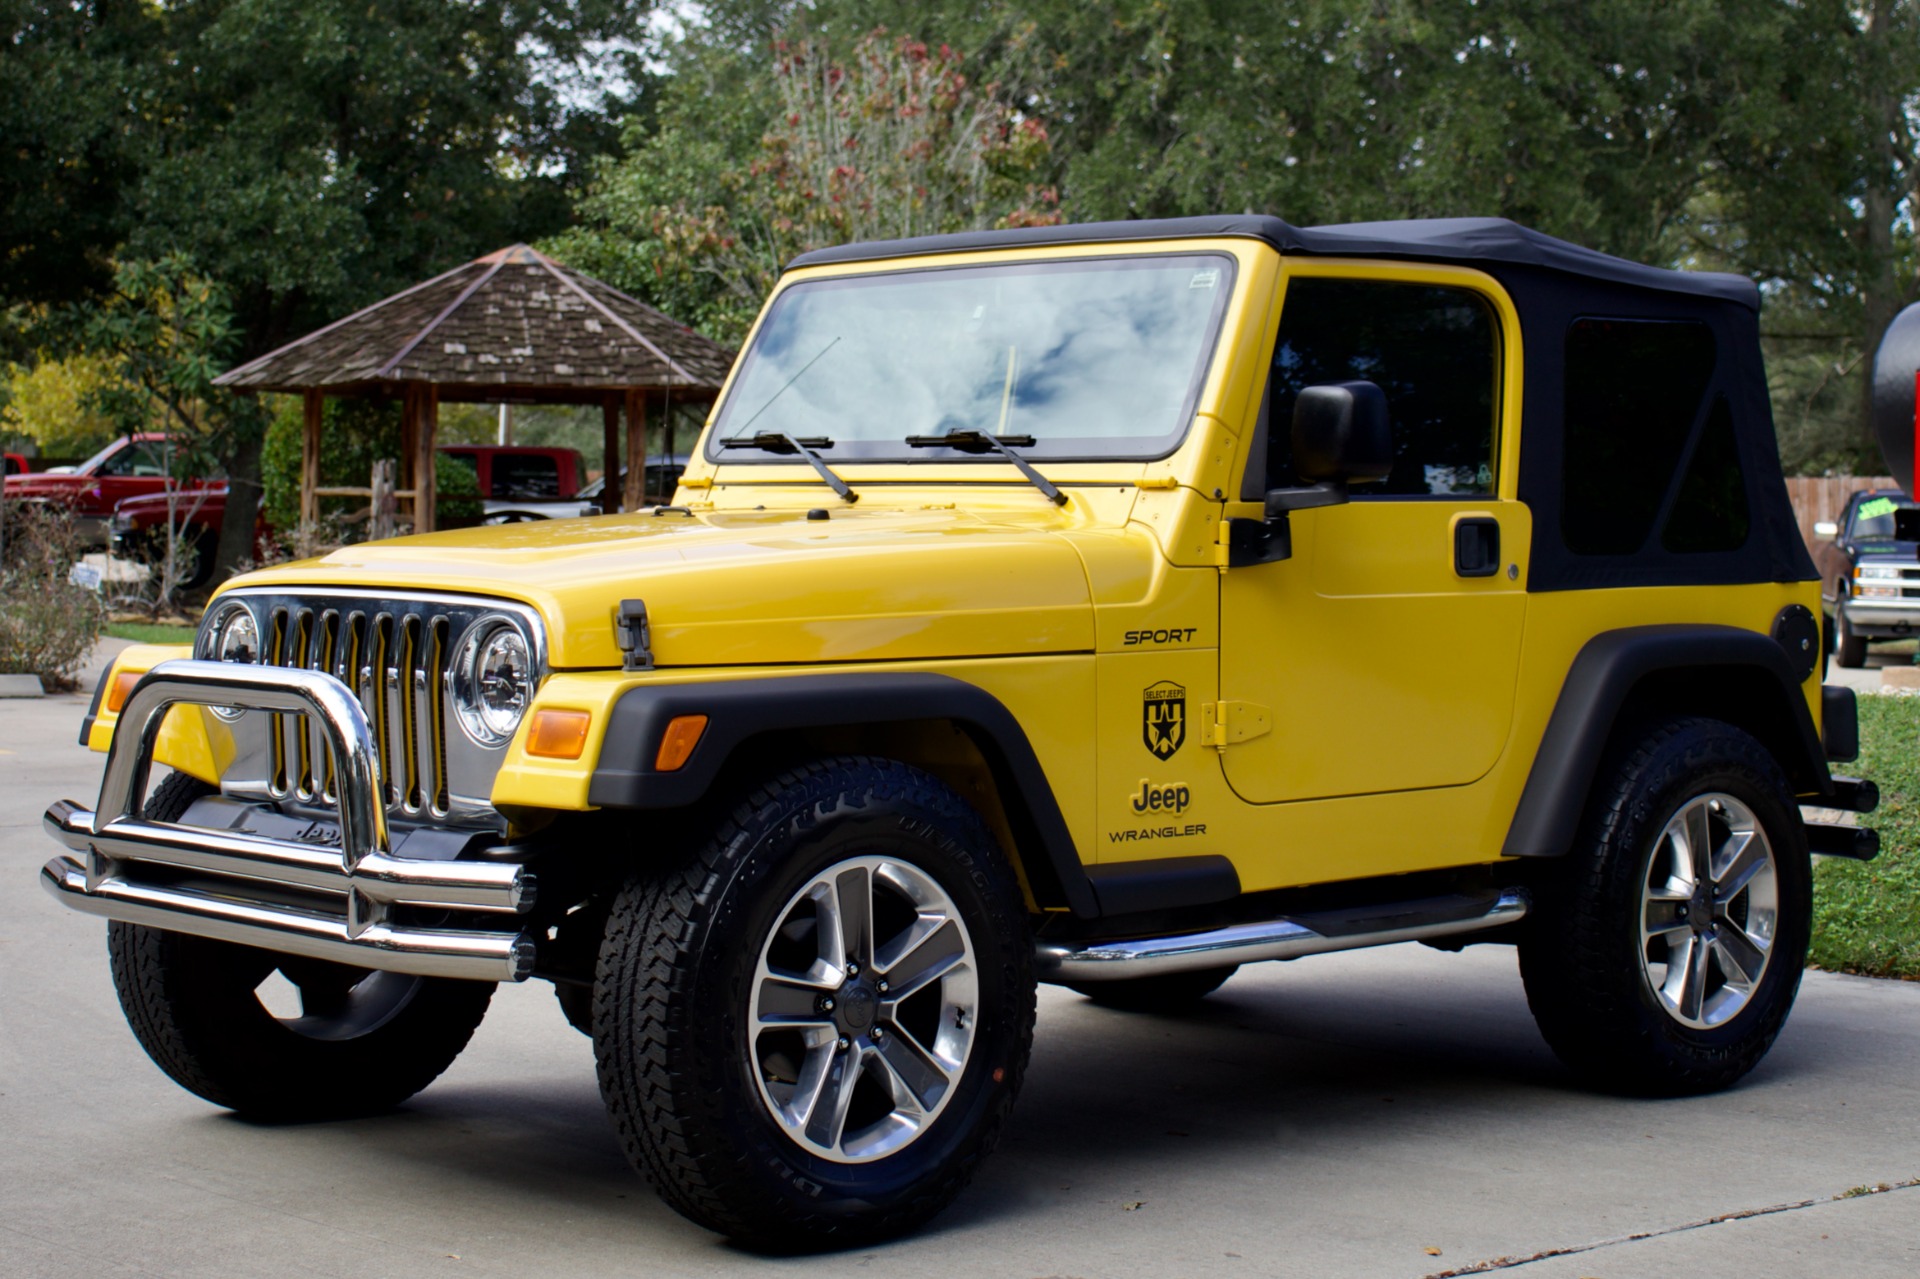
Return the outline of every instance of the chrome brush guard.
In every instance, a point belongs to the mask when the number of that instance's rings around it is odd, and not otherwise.
[[[42,882],[55,897],[77,910],[113,919],[372,969],[487,981],[522,980],[532,973],[536,945],[517,919],[533,907],[535,876],[518,863],[395,858],[390,843],[375,736],[359,699],[335,676],[318,671],[193,660],[160,663],[137,683],[120,713],[95,812],[62,800],[47,811],[43,824],[76,855],[58,855],[43,867]],[[338,846],[146,819],[141,813],[158,736],[168,710],[183,703],[305,715],[332,757],[338,807]],[[498,929],[473,926],[475,916],[504,916]]]

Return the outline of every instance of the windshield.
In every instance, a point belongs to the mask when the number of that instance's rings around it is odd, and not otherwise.
[[[1911,525],[1916,522],[1916,507],[1903,496],[1876,495],[1861,502],[1855,512],[1851,535],[1858,540],[1893,539],[1898,531],[1905,535],[1902,540],[1912,540]]]
[[[784,291],[771,307],[708,440],[708,458],[720,460],[720,440],[770,433],[831,442],[833,462],[876,457],[936,460],[907,446],[907,437],[967,430],[1032,438],[1021,452],[1037,458],[1154,458],[1172,451],[1186,431],[1233,279],[1233,259],[1215,253],[919,270],[802,282]],[[727,463],[764,460],[738,448],[726,454]]]

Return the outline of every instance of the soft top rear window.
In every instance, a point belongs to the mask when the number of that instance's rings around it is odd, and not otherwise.
[[[1234,278],[1234,260],[1225,255],[1198,252],[902,271],[796,283],[776,299],[743,362],[708,440],[709,458],[721,460],[720,441],[772,433],[833,442],[824,449],[831,462],[872,458],[965,461],[966,455],[908,447],[907,437],[970,431],[1032,439],[1020,449],[1034,458],[1154,458],[1170,453],[1188,429]],[[726,462],[780,460],[776,455],[736,449],[724,453]]]

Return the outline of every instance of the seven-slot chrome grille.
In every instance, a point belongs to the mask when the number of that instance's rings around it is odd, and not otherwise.
[[[259,664],[324,672],[345,683],[364,707],[373,731],[382,781],[382,802],[391,819],[406,824],[486,824],[495,817],[488,796],[506,745],[478,742],[462,728],[454,700],[468,685],[453,668],[469,632],[508,625],[519,632],[531,655],[532,684],[544,673],[544,631],[537,613],[525,606],[471,597],[428,595],[403,597],[344,591],[299,595],[243,590],[226,593],[208,612],[198,648],[201,656],[215,656],[210,647],[228,604],[245,605],[257,628]],[[332,763],[319,728],[300,715],[242,710],[233,719],[237,758],[222,780],[226,793],[299,805],[335,806],[337,799]]]

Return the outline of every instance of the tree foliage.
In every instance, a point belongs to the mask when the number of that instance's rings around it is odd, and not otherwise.
[[[488,250],[562,229],[590,158],[612,145],[618,116],[641,101],[650,79],[636,60],[647,0],[395,0],[376,9],[343,0],[0,0],[0,202],[0,303],[90,300],[107,307],[112,262],[159,262],[177,254],[224,292],[232,320],[231,361],[251,359],[352,310]],[[258,497],[263,414],[229,413],[222,458],[233,483],[220,555],[223,566],[249,555],[251,512]]]
[[[710,90],[742,58],[726,48],[691,51],[667,98],[659,127],[634,139],[631,155],[607,171],[583,207],[590,229],[555,241],[556,249],[583,267],[684,306],[724,341],[738,339],[787,260],[809,249],[853,240],[902,237],[985,227],[1047,224],[1058,220],[1057,192],[1041,181],[1051,148],[1044,124],[1019,111],[999,84],[971,79],[962,53],[875,28],[840,49],[819,36],[777,41],[750,91],[727,103]],[[623,261],[624,246],[644,246]]]
[[[0,404],[0,434],[32,441],[43,457],[74,459],[87,457],[112,440],[120,425],[99,406],[99,392],[111,375],[108,362],[98,357],[78,354],[57,358],[41,352],[29,363],[13,363],[7,368],[4,406]]]

